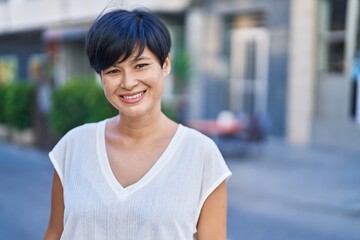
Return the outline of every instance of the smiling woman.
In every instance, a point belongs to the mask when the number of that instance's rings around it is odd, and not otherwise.
[[[163,91],[164,79],[168,74],[171,67],[169,54],[161,66],[157,56],[151,52],[148,47],[145,47],[140,55],[136,52],[126,60],[120,61],[110,67],[105,69],[100,72],[105,94],[111,104],[120,111],[121,118],[125,119],[130,116],[132,117],[155,113],[155,117],[160,110],[161,104],[161,98]]]
[[[71,130],[63,137],[49,154],[55,169],[53,184],[51,215],[45,239],[114,239],[139,240],[196,239],[217,240],[226,239],[226,216],[227,202],[226,181],[231,174],[219,150],[212,140],[199,132],[170,120],[161,112],[161,102],[165,79],[171,71],[171,60],[170,53],[171,41],[168,29],[154,14],[144,10],[137,9],[132,11],[120,10],[111,11],[96,20],[90,29],[87,38],[87,52],[91,67],[99,74],[106,98],[119,112],[118,116],[95,123],[82,125]]]

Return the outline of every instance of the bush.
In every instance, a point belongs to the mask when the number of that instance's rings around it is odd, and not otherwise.
[[[9,125],[15,128],[20,130],[31,127],[33,126],[35,105],[35,86],[29,81],[15,81],[5,86],[3,90],[4,92],[3,99],[2,99],[4,103],[1,107],[3,108],[4,115],[2,116],[2,120]]]
[[[58,138],[62,136],[71,129],[82,124],[86,123],[99,121],[117,114],[117,110],[108,102],[104,95],[102,88],[98,85],[94,79],[84,79],[77,78],[70,80],[65,84],[58,87],[54,90],[52,98],[52,105],[49,116],[50,127]]]
[[[172,72],[174,79],[174,93],[177,94],[182,94],[186,89],[188,85],[190,75],[191,65],[191,59],[189,54],[183,49],[175,53],[174,55],[172,67]]]
[[[0,83],[0,123],[6,123],[5,113],[4,115],[6,105],[5,102],[5,93],[7,92],[8,84],[2,83]]]
[[[174,121],[178,122],[179,121],[177,115],[178,115],[174,105],[172,104],[168,104],[162,103],[161,111],[162,109],[162,111],[166,116]]]

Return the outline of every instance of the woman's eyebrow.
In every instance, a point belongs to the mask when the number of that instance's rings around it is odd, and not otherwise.
[[[151,57],[144,56],[140,56],[140,57],[132,59],[133,60],[129,60],[130,63],[134,63],[142,60],[151,60]],[[112,65],[112,67],[116,67],[120,65],[120,64],[124,62],[123,60],[120,60],[116,62]]]
[[[135,62],[143,60],[151,60],[151,58],[146,56],[140,56],[140,57],[132,59],[130,62]]]

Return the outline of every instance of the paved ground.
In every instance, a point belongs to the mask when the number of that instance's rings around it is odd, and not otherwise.
[[[250,195],[264,196],[277,199],[285,204],[292,204],[298,206],[315,208],[322,211],[353,215],[360,215],[360,145],[359,152],[342,151],[330,149],[318,149],[302,148],[290,146],[279,140],[272,140],[262,149],[252,152],[252,154],[241,158],[227,158],[228,163],[234,174],[234,178],[230,185],[230,191],[241,198],[242,192],[246,192]]]
[[[9,240],[24,240],[41,239],[45,230],[49,215],[50,203],[50,197],[52,173],[52,167],[45,152],[41,152],[33,149],[14,146],[0,142],[0,239]]]
[[[229,182],[229,222],[228,227],[230,239],[242,239],[241,236],[246,236],[245,239],[308,239],[345,240],[360,239],[360,152],[352,152],[338,151],[331,149],[298,148],[290,146],[281,141],[272,139],[262,150],[253,151],[251,155],[240,158],[226,158],[233,175]]]
[[[228,183],[229,192],[228,237],[231,240],[245,239],[249,240],[272,239],[278,240],[282,239],[353,240],[360,239],[360,153],[339,151],[327,149],[314,149],[290,147],[280,140],[272,140],[259,151],[252,149],[251,154],[235,157],[227,156],[226,160],[233,174]],[[52,167],[45,152],[34,149],[15,146],[0,142],[0,239],[13,240],[24,240],[41,239],[47,224],[49,214],[52,173]]]

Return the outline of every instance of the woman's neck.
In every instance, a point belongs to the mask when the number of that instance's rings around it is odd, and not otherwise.
[[[145,139],[150,136],[154,136],[155,134],[159,132],[162,127],[166,126],[172,122],[162,113],[161,113],[156,116],[150,116],[146,118],[130,118],[121,115],[121,114],[114,119],[114,126],[116,133],[128,138],[135,140],[141,140]]]

